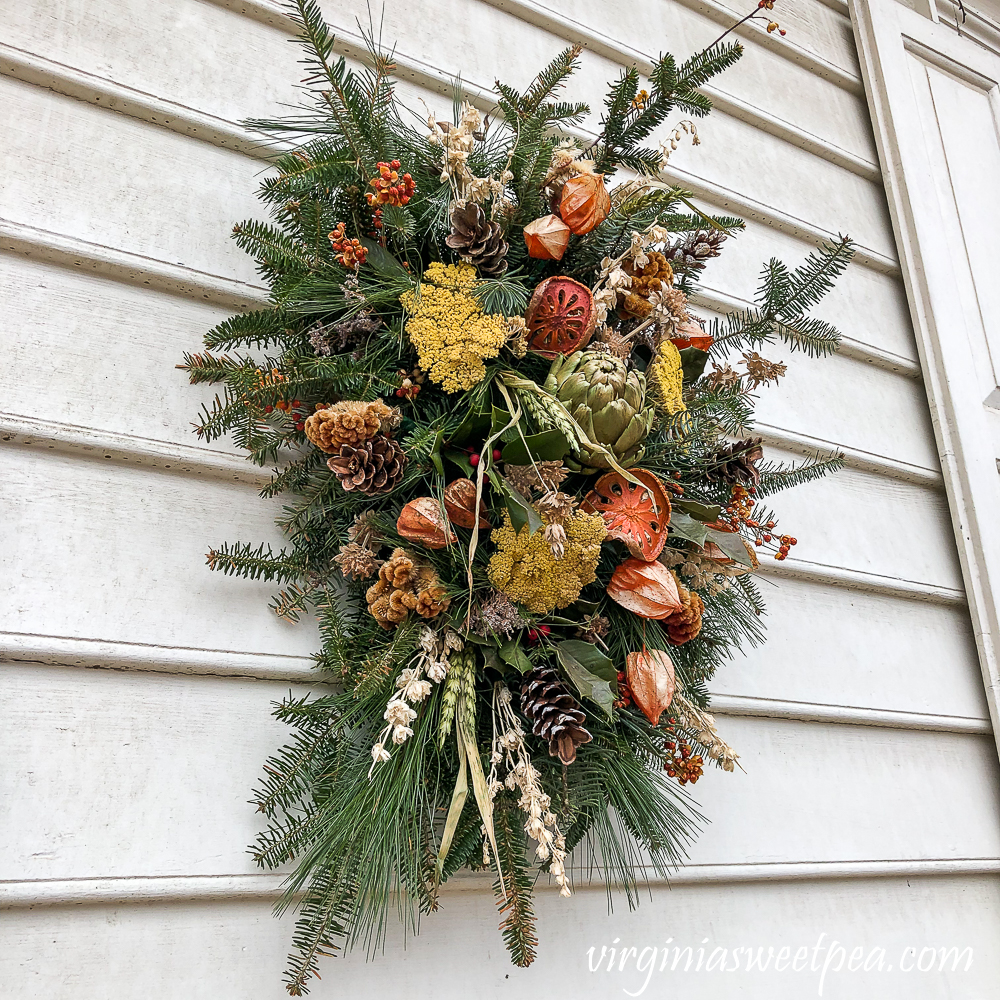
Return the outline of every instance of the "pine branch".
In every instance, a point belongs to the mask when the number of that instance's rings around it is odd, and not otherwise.
[[[532,898],[534,880],[525,862],[525,836],[516,803],[510,795],[500,794],[494,802],[494,830],[500,855],[497,863],[504,878],[498,877],[492,886],[501,918],[500,930],[514,966],[526,968],[534,961],[537,951],[537,936],[535,930],[535,917]]]

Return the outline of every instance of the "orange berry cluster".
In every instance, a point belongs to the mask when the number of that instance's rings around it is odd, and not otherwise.
[[[620,709],[629,707],[633,702],[632,693],[627,680],[627,674],[623,671],[617,671],[617,678],[618,698],[613,702],[614,707]]]
[[[779,23],[772,21],[768,23],[766,31],[769,33],[773,33],[776,29],[782,37],[785,35],[786,31],[780,28]],[[769,10],[773,9],[775,0],[759,0],[758,5],[758,9],[765,9]]]
[[[340,221],[328,236],[334,249],[337,253],[336,259],[344,268],[354,269],[364,263],[368,252],[357,238],[346,238],[346,223]]]
[[[377,164],[379,175],[370,180],[368,184],[376,190],[365,195],[369,205],[383,205],[402,206],[406,205],[414,193],[416,186],[414,181],[409,173],[405,173],[400,177],[398,171],[401,165],[400,160],[393,160],[389,163],[381,162]]]
[[[306,414],[301,408],[303,404],[298,400],[289,401],[287,400],[278,400],[273,408],[269,405],[264,408],[266,413],[271,413],[276,408],[286,413],[293,420],[296,431],[304,431],[304,423],[306,418]]]
[[[376,208],[373,213],[373,220],[372,225],[374,230],[371,234],[371,236],[376,237],[379,235],[378,231],[382,229],[384,225],[382,217],[383,213],[381,208]]]
[[[752,519],[753,510],[755,502],[752,495],[756,493],[756,488],[752,486],[748,487],[739,484],[733,487],[730,501],[723,515],[723,520],[730,524],[736,531],[744,526],[754,528],[759,527],[758,523]]]
[[[664,769],[669,777],[676,777],[682,786],[689,782],[693,784],[703,775],[703,758],[699,755],[694,755],[690,743],[677,736],[675,740],[666,742],[664,746],[668,754],[667,759],[664,764]]]
[[[426,377],[420,368],[417,367],[409,371],[405,369],[401,369],[396,373],[401,380],[401,386],[395,391],[395,395],[400,398],[413,399],[418,395],[421,389],[421,385],[425,380]]]
[[[781,535],[779,538],[780,545],[779,550],[774,557],[777,561],[782,561],[786,559],[789,553],[790,547],[797,544],[797,539],[788,535]],[[765,539],[770,540],[770,536],[765,536]]]

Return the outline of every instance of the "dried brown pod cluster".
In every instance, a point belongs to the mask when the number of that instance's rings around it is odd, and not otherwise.
[[[305,422],[304,430],[309,440],[327,454],[338,454],[343,445],[357,446],[380,433],[391,432],[394,422],[394,411],[380,400],[370,402],[344,401],[328,407],[319,408]]]
[[[704,606],[702,598],[695,592],[690,590],[681,583],[676,574],[672,574],[677,584],[677,591],[682,607],[664,618],[663,622],[672,645],[681,645],[696,637],[701,631]]]
[[[631,285],[626,289],[621,307],[626,316],[643,319],[653,311],[653,304],[650,300],[654,293],[658,293],[672,286],[674,276],[672,267],[663,253],[651,251],[646,254],[646,263],[641,267],[636,267],[633,261],[628,262],[623,269],[632,278]]]
[[[366,600],[370,612],[384,629],[389,630],[401,623],[411,611],[430,620],[450,607],[450,601],[433,567],[421,563],[401,548],[397,548],[379,570],[378,581],[366,592]]]

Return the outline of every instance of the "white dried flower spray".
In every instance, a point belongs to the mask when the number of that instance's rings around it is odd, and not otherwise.
[[[493,727],[494,735],[491,753],[491,768],[488,784],[491,799],[504,788],[521,790],[518,806],[527,817],[524,827],[526,834],[537,842],[536,857],[541,861],[549,861],[549,872],[560,887],[560,896],[570,896],[571,892],[565,870],[565,838],[558,828],[557,819],[551,808],[551,799],[542,789],[540,775],[533,765],[525,743],[523,728],[513,710],[511,693],[503,683],[496,683],[493,694]],[[501,767],[507,772],[504,779],[499,778]]]
[[[369,778],[377,765],[389,760],[391,755],[385,744],[390,740],[394,745],[401,745],[414,736],[409,724],[416,718],[417,712],[412,706],[422,704],[432,693],[432,682],[439,685],[447,675],[449,666],[448,659],[450,652],[463,649],[463,640],[449,628],[438,634],[431,627],[424,627],[421,632],[412,666],[403,669],[395,681],[396,692],[388,702],[383,716],[387,724],[372,749],[373,764],[369,772]]]
[[[672,713],[681,727],[693,733],[697,742],[703,746],[711,759],[718,761],[724,770],[732,772],[738,764],[739,756],[717,733],[714,716],[702,710],[686,699],[680,691],[675,691],[672,704]]]

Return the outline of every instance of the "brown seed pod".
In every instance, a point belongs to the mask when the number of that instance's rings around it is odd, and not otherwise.
[[[444,491],[444,501],[445,509],[451,522],[456,526],[470,529],[475,526],[475,513],[476,485],[471,479],[458,479],[449,484]],[[480,499],[479,512],[479,528],[486,528],[490,526],[489,522],[483,515],[484,506]]]
[[[628,686],[633,700],[654,727],[659,723],[660,714],[670,706],[675,690],[675,670],[672,660],[663,650],[646,650],[627,654],[626,661]]]
[[[606,591],[613,600],[640,617],[661,620],[683,610],[676,579],[667,567],[659,562],[646,562],[631,556],[615,570]]]
[[[419,543],[430,549],[439,549],[457,541],[455,534],[446,528],[446,521],[439,502],[431,497],[421,497],[407,503],[403,508],[397,522],[397,532],[402,537]]]
[[[575,235],[584,235],[600,225],[610,213],[611,203],[610,196],[604,184],[604,175],[585,173],[569,179],[563,188],[559,206],[559,213],[562,219]]]
[[[567,248],[571,234],[569,226],[557,215],[551,214],[538,218],[524,227],[523,234],[530,258],[545,260],[561,260]]]

